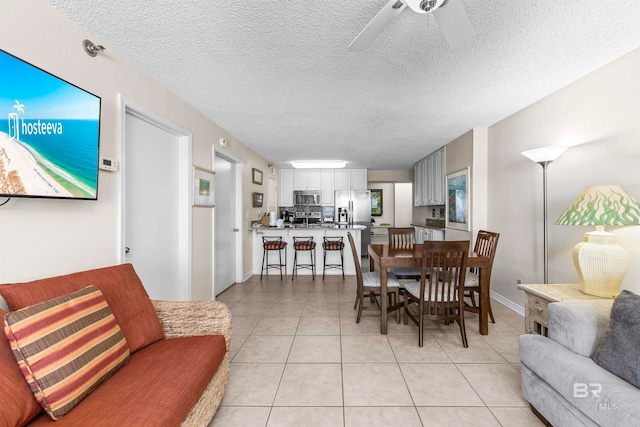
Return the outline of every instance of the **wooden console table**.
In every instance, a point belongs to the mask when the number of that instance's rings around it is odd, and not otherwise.
[[[548,304],[554,302],[607,299],[580,292],[578,284],[522,284],[517,287],[526,293],[525,308],[525,333],[535,334],[547,336],[548,332],[549,319]]]

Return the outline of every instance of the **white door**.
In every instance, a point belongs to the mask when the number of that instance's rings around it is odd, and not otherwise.
[[[235,283],[236,279],[237,262],[236,239],[239,233],[239,227],[237,223],[237,203],[236,196],[237,192],[236,171],[238,165],[218,155],[214,155],[215,184],[214,241],[214,296],[219,294]]]
[[[118,259],[120,263],[129,262],[133,264],[151,298],[188,300],[191,296],[191,205],[192,143],[191,132],[130,99],[119,94],[121,133],[120,205]]]

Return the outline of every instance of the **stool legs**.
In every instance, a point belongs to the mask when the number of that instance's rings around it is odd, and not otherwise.
[[[297,273],[298,268],[307,268],[311,269],[312,273],[312,280],[315,280],[315,265],[316,267],[315,258],[315,247],[314,249],[306,250],[295,249],[294,256],[294,261],[292,275],[292,280],[295,280]],[[310,264],[297,264],[297,256],[299,251],[309,252],[310,258]]]
[[[280,272],[281,280],[283,279],[283,275],[282,268],[284,265],[285,273],[286,275],[286,269],[287,265],[286,261],[287,257],[286,254],[287,250],[286,246],[280,249],[264,249],[263,254],[263,258],[261,272],[261,280],[264,272],[266,269],[266,275],[268,278],[269,269],[274,268],[279,268]],[[269,251],[277,250],[279,257],[279,264],[269,264]],[[282,250],[284,250],[284,264],[282,261]]]
[[[323,281],[325,277],[325,273],[326,269],[338,269],[342,270],[342,275],[343,279],[345,278],[344,273],[344,263],[343,248],[339,249],[340,252],[340,264],[327,264],[326,260],[327,258],[327,252],[332,251],[337,251],[338,249],[331,249],[327,250],[326,248],[323,248]]]

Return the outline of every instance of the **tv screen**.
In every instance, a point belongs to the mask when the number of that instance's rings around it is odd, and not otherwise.
[[[0,49],[0,197],[30,197],[97,200],[101,98],[15,57]]]

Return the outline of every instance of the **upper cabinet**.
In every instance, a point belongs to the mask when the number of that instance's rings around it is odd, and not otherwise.
[[[334,169],[321,169],[322,195],[322,206],[333,206],[334,204],[335,178]]]
[[[284,207],[293,206],[293,190],[318,190],[322,192],[322,206],[333,206],[335,190],[367,190],[367,169],[280,169],[279,196],[279,206]]]
[[[431,154],[414,165],[414,206],[445,205],[446,201],[445,177],[446,165],[445,150],[444,147]]]
[[[367,190],[367,169],[335,169],[335,190]]]
[[[322,177],[320,169],[293,169],[294,175],[294,190],[322,190]]]
[[[279,206],[285,207],[289,207],[293,206],[294,177],[294,169],[280,169],[280,177],[278,185],[279,191]]]

